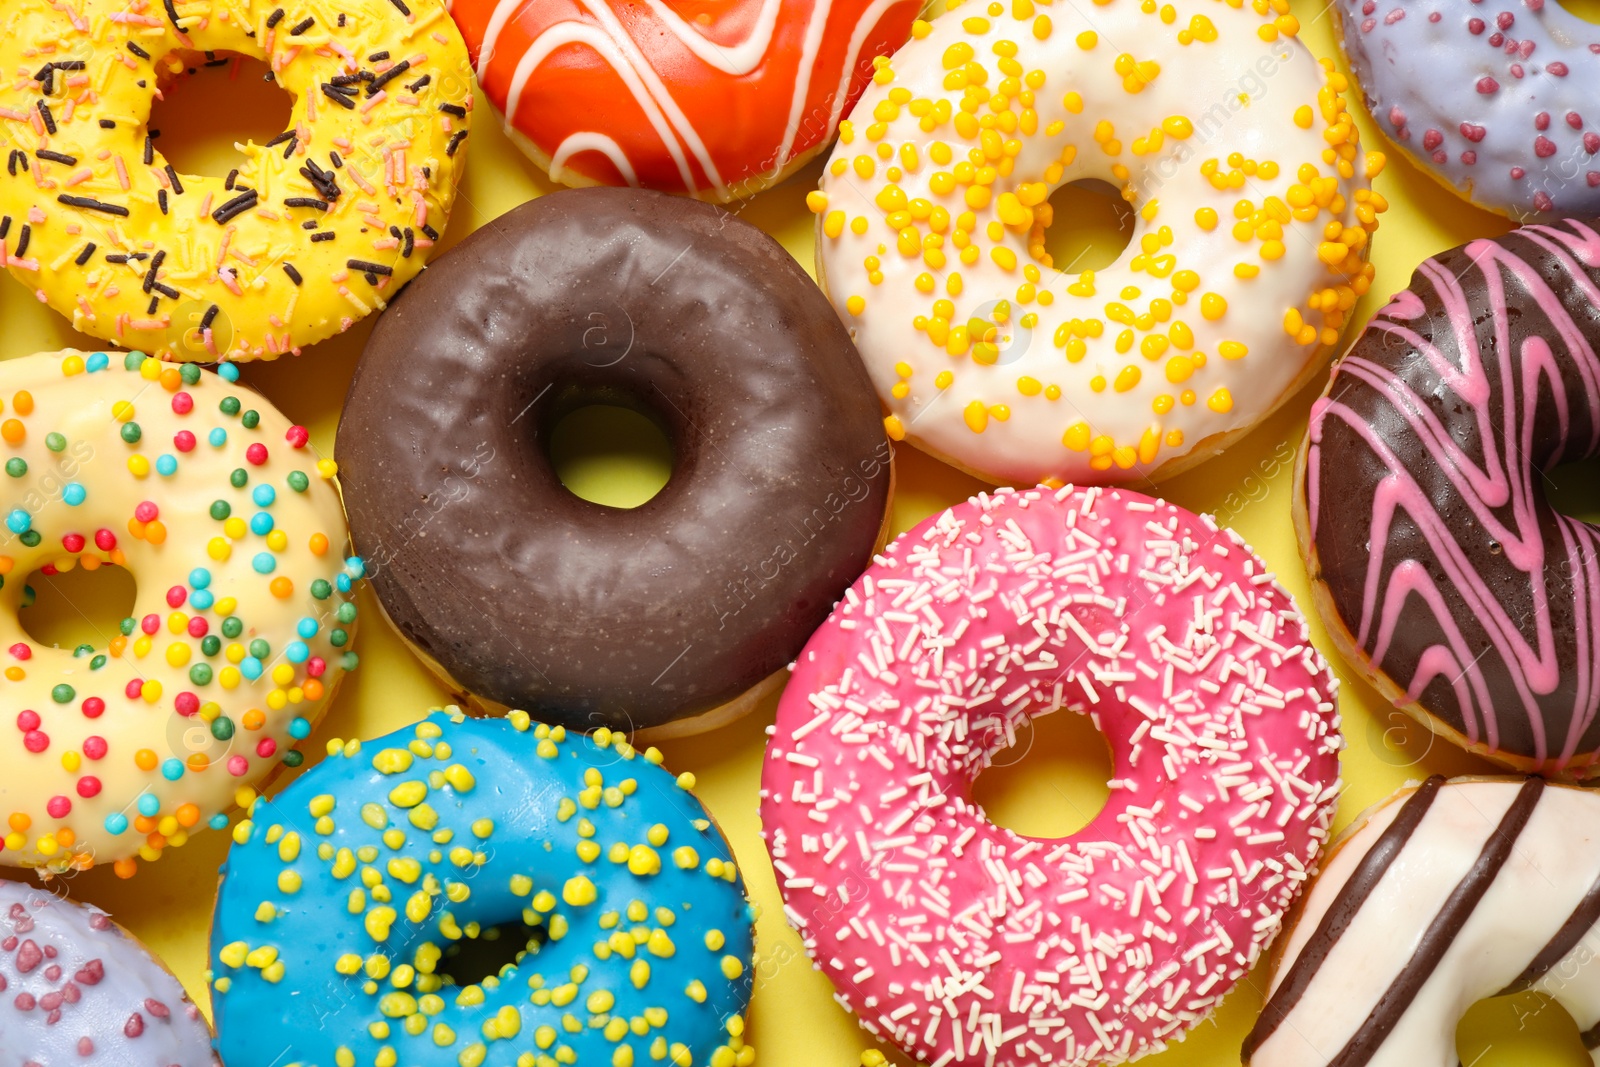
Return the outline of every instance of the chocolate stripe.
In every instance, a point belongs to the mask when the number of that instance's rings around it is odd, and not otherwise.
[[[1516,841],[1537,806],[1545,784],[1543,779],[1528,778],[1486,843],[1476,862],[1454,889],[1421,938],[1418,947],[1353,1036],[1326,1067],[1362,1067],[1379,1050],[1444,956],[1507,860]]]
[[[1576,946],[1600,918],[1600,878],[1597,878],[1570,915],[1549,942],[1534,958],[1517,978],[1496,996],[1502,996],[1526,990],[1541,978]]]
[[[1394,819],[1362,859],[1351,876],[1344,884],[1279,986],[1265,1005],[1255,1026],[1244,1042],[1240,1056],[1246,1064],[1263,1042],[1274,1033],[1294,1008],[1331,950],[1354,919],[1370,894],[1394,860],[1398,856],[1435,799],[1445,779],[1437,775],[1429,778],[1406,800]]]

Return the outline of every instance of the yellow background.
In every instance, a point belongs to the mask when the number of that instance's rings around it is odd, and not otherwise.
[[[696,773],[701,797],[727,832],[761,911],[751,1037],[766,1067],[851,1065],[872,1042],[831,998],[829,983],[812,969],[782,917],[780,899],[758,832],[757,802],[764,734],[774,706],[769,700],[747,719],[712,734],[663,746],[670,769]],[[1310,403],[1322,386],[1320,381],[1221,457],[1160,486],[1160,494],[1192,510],[1213,512],[1240,531],[1309,610],[1307,583],[1290,522],[1292,464],[1281,461],[1301,444]],[[102,868],[73,878],[70,894],[106,909],[162,956],[204,1006],[206,943],[216,872],[228,843],[228,835],[208,831],[124,883]],[[1058,715],[1001,758],[1012,766],[987,773],[978,794],[998,821],[1024,832],[1061,835],[1085,824],[1103,801],[1108,763],[1102,744],[1085,722]],[[1427,774],[1492,773],[1491,766],[1452,749],[1385,704],[1341,662],[1334,662],[1343,682],[1341,705],[1348,745],[1339,826],[1407,780]],[[1375,240],[1376,285],[1354,318],[1362,324],[1388,294],[1403,287],[1420,259],[1471,238],[1504,233],[1506,222],[1461,203],[1391,151],[1391,164],[1376,184],[1392,205]],[[313,763],[327,738],[380,735],[408,723],[444,698],[444,691],[385,625],[369,592],[363,591],[357,649],[363,661],[306,749]],[[181,86],[158,115],[164,149],[184,170],[226,173],[235,139],[266,140],[283,128],[288,100],[257,78],[229,85],[225,72],[207,71],[203,85]],[[277,363],[245,365],[243,379],[312,431],[314,445],[329,455],[342,401],[371,320],[349,334]],[[1526,997],[1481,1007],[1462,1030],[1460,1052],[1471,1066],[1589,1064],[1565,1013]],[[501,133],[497,117],[480,96],[467,173],[444,246],[552,185]],[[1148,1064],[1234,1065],[1268,977],[1259,970],[1182,1044]],[[983,486],[904,446],[896,454],[895,533]],[[68,346],[103,347],[73,332],[14,281],[0,279],[0,359]],[[735,208],[743,218],[774,234],[809,271],[813,266],[813,229],[803,201],[821,169],[815,162],[790,181]],[[591,492],[636,493],[649,471],[601,455],[578,472]],[[1596,482],[1593,464],[1562,477],[1561,506],[1592,518],[1600,515],[1600,494],[1575,484]],[[1058,213],[1052,246],[1110,243],[1104,209],[1086,226]],[[1334,55],[1331,14],[1312,3],[1296,3],[1307,43],[1317,55]],[[1363,141],[1387,149],[1362,113]],[[1329,648],[1319,622],[1312,621],[1318,645]],[[1589,15],[1600,11],[1600,0],[1581,0]]]

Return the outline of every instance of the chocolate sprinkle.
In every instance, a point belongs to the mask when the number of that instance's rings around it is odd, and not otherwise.
[[[446,153],[447,157],[453,157],[461,144],[468,135],[468,130],[462,130],[455,133],[446,146]]]
[[[320,87],[323,94],[347,110],[355,109],[355,103],[345,95],[341,93],[339,87],[324,82]]]
[[[165,166],[165,172],[172,186],[173,192],[178,195],[183,195],[184,188],[173,166],[170,163]]]
[[[24,224],[21,228],[19,235],[17,246],[13,254],[16,258],[24,258],[31,239],[31,228],[28,224]]]
[[[221,312],[219,306],[213,303],[207,310],[202,317],[199,324],[199,328],[203,331],[209,329],[217,316]]]
[[[311,241],[315,243],[334,240],[336,235],[331,231],[323,231],[312,235]]]
[[[266,21],[266,26],[269,30],[275,28],[285,17],[285,11],[282,7],[276,9],[271,13]]]
[[[241,194],[228,201],[212,213],[212,218],[219,224],[224,224],[240,214],[256,206],[259,199],[259,194],[252,190]]]
[[[168,214],[168,197],[167,190],[162,189],[157,192],[158,205],[162,214],[164,215]]]
[[[326,212],[331,205],[326,201],[308,197],[291,197],[284,200],[284,206],[292,208],[312,208]]]
[[[294,36],[302,35],[315,25],[315,17],[309,16],[301,22],[297,24],[289,30],[289,35]]]
[[[37,104],[37,108],[42,118],[48,133],[54,135],[58,132],[54,117],[51,110],[46,102],[41,99]]]
[[[100,128],[109,130],[116,128],[115,120],[105,119],[98,120]]]
[[[94,254],[97,246],[93,242],[89,242],[84,248],[76,259],[75,264],[80,267],[85,265]]]
[[[425,74],[418,80],[406,86],[408,92],[415,93],[432,82],[431,74]]]
[[[76,157],[44,149],[40,149],[35,152],[36,158],[69,166],[75,166],[78,162]]]
[[[410,60],[401,60],[382,74],[377,76],[368,84],[367,93],[369,98],[376,95],[387,83],[399,77],[410,69]]]
[[[357,259],[349,259],[346,266],[352,270],[371,275],[380,275],[387,276],[392,274],[392,269],[383,265]]]
[[[120,217],[129,217],[129,211],[126,207],[106,203],[90,197],[75,196],[67,194],[62,194],[57,197],[57,201],[65,205],[99,212]]]
[[[129,41],[127,45],[128,50],[138,57],[147,61],[151,59],[151,55],[136,43]]]
[[[149,293],[157,280],[157,274],[164,261],[166,254],[164,250],[155,253],[148,271],[145,276],[142,286],[144,292]]]
[[[303,281],[302,276],[292,264],[286,262],[281,265],[284,272],[297,287],[301,285]]]
[[[439,106],[440,111],[458,118],[465,118],[467,114],[466,109],[459,105],[446,103]]]

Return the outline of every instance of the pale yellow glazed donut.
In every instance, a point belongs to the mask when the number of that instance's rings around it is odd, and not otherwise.
[[[295,743],[307,735],[356,657],[348,650],[356,616],[349,590],[362,565],[341,558],[348,538],[332,465],[307,448],[307,434],[254,393],[192,363],[176,368],[144,355],[67,352],[0,362],[0,676],[0,864],[62,870],[113,861],[124,876],[207,821],[226,826],[226,808],[253,800],[255,787],[279,765],[298,765]],[[132,614],[102,641],[70,650],[40,645],[18,621],[31,572],[126,567],[139,586]]]
[[[0,263],[84,333],[172,360],[270,359],[341,332],[376,309],[418,271],[446,224],[461,167],[472,101],[470,62],[459,32],[438,0],[151,0],[5,0],[0,15],[0,215]],[[199,52],[234,53],[265,60],[294,103],[290,128],[267,145],[241,145],[246,162],[228,178],[179,174],[164,159],[145,128],[162,85]]]
[[[1092,6],[1034,0],[974,0],[915,26],[913,41],[884,61],[846,123],[811,207],[818,216],[818,276],[855,340],[885,406],[888,432],[999,485],[1136,482],[1171,475],[1246,432],[1319,372],[1372,279],[1369,242],[1387,202],[1369,187],[1383,157],[1363,154],[1344,96],[1349,80],[1300,44],[1286,0],[1097,0]],[[1112,183],[1136,212],[1131,244],[1112,266],[1093,272],[1054,262],[1044,247],[1056,189],[1084,178]]]

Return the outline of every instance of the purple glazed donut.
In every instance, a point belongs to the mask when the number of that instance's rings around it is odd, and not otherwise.
[[[1600,214],[1600,29],[1547,0],[1341,0],[1333,6],[1342,24],[1342,44],[1376,123],[1418,166],[1476,205],[1521,221],[1547,219],[1551,213],[1589,215]]]
[[[216,1067],[208,1024],[175,977],[139,943],[98,909],[61,899],[41,887],[0,880],[0,1067]]]

